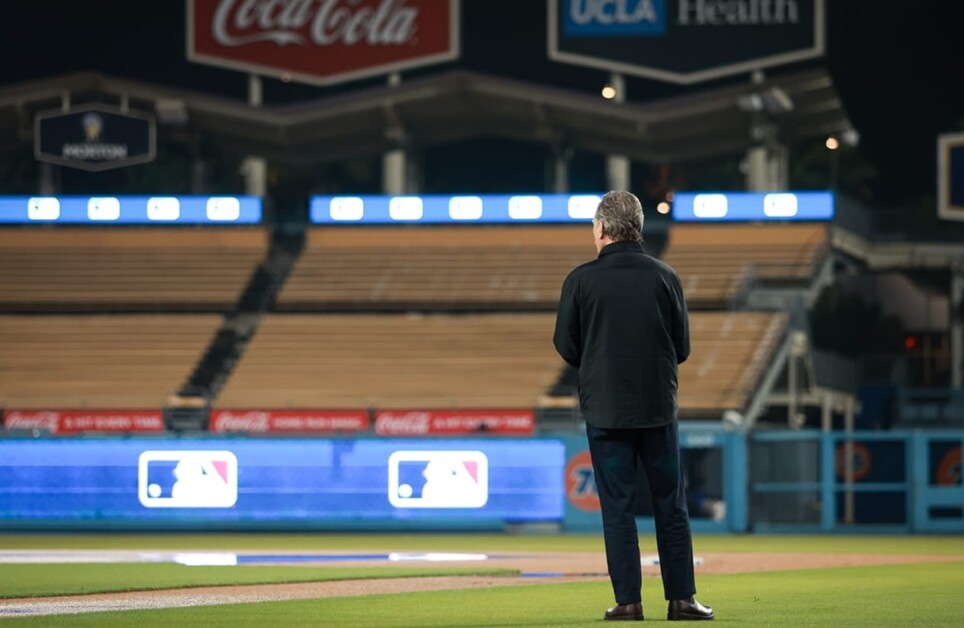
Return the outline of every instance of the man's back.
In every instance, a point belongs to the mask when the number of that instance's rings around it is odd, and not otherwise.
[[[689,337],[685,303],[678,277],[670,267],[646,254],[639,243],[622,241],[605,246],[597,259],[574,269],[563,286],[554,341],[557,349],[565,360],[579,369],[580,405],[587,422],[597,427],[612,428],[651,427],[671,423],[677,416],[677,365],[689,356]]]

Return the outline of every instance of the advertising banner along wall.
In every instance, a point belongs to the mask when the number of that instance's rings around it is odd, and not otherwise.
[[[165,439],[132,437],[120,439],[49,439],[0,441],[0,528],[74,525],[83,528],[133,529],[146,526],[205,529],[256,527],[268,525],[342,529],[473,528],[499,529],[507,522],[560,521],[564,515],[563,471],[566,448],[557,440],[529,439],[461,439],[456,443],[444,440],[382,439],[299,439],[203,438]]]
[[[187,0],[187,58],[194,62],[319,85],[328,85],[456,59],[459,55],[459,2],[454,0],[292,0],[285,2],[270,0]]]
[[[452,436],[476,433],[524,436],[532,435],[535,431],[534,412],[530,410],[386,410],[375,413],[375,431],[380,436]]]
[[[213,410],[210,415],[209,431],[219,433],[228,433],[233,432],[265,434],[278,433],[320,433],[325,434],[337,432],[363,432],[369,429],[368,410],[237,410]]]
[[[3,412],[3,422],[6,432],[25,431],[39,431],[53,435],[72,435],[88,432],[122,433],[131,432],[162,432],[165,428],[161,410],[8,410]]]

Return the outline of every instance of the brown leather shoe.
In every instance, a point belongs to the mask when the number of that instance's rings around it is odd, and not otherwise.
[[[644,619],[643,611],[641,603],[618,605],[608,609],[604,615],[604,620],[617,620],[640,621]]]
[[[714,614],[712,608],[706,607],[696,601],[694,597],[682,600],[674,600],[669,602],[667,620],[714,620]]]

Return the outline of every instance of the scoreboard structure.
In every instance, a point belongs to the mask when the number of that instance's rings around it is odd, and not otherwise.
[[[938,217],[948,220],[964,221],[964,133],[942,135],[938,137]]]

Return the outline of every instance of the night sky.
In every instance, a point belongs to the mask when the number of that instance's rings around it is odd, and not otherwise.
[[[897,203],[935,192],[935,135],[964,128],[964,33],[964,3],[956,0],[828,0],[828,56],[822,62],[830,69],[850,118],[862,137],[860,151],[878,167],[878,197],[883,201]],[[5,1],[0,34],[5,59],[0,66],[0,86],[81,70],[97,70],[109,74],[213,92],[241,99],[245,98],[246,76],[240,73],[188,63],[185,59],[184,3],[179,0],[154,1],[62,0]],[[462,0],[462,59],[452,66],[597,93],[608,75],[602,71],[549,62],[546,55],[545,0]],[[265,80],[266,104],[285,102],[343,92],[384,80],[374,79],[323,88]],[[640,101],[679,94],[708,86],[682,87],[645,79],[627,78],[627,99]],[[737,76],[720,82],[746,80]],[[418,73],[437,71],[442,65]]]

